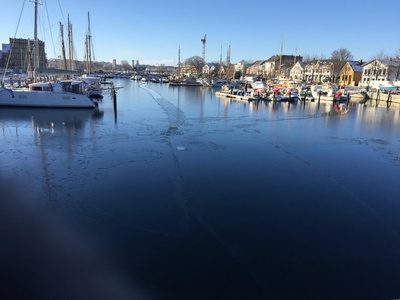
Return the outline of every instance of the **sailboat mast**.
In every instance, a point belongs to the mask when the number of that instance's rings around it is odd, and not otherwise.
[[[229,79],[230,76],[233,76],[234,78],[234,74],[231,75],[230,72],[230,55],[231,45],[229,44],[227,51],[227,59],[226,74],[226,79]]]
[[[90,15],[88,11],[88,27],[87,40],[86,44],[87,42],[87,66],[88,74],[92,73],[91,72],[91,42],[90,25]]]
[[[73,50],[72,33],[72,25],[69,18],[69,14],[68,17],[68,38],[69,56],[69,69],[72,70],[73,70]]]
[[[60,35],[61,39],[62,53],[62,57],[64,65],[64,69],[67,69],[67,64],[66,55],[64,39],[63,29],[63,25],[60,21],[59,25],[60,23]]]
[[[38,45],[37,28],[37,24],[38,6],[38,1],[40,0],[34,0],[34,54],[33,52],[34,58],[34,64],[33,62],[34,67],[33,72],[33,77],[35,83],[37,81],[37,77],[38,59]]]
[[[180,78],[181,74],[181,70],[180,55],[180,48],[179,46],[178,53],[178,78]]]
[[[282,33],[281,43],[280,52],[280,58],[279,71],[278,80],[281,76],[281,72],[282,62],[282,55],[283,45],[283,41],[284,33]]]
[[[219,65],[220,63],[219,70],[219,74],[221,77],[223,65],[222,64],[222,46],[221,44],[220,53],[220,60]]]

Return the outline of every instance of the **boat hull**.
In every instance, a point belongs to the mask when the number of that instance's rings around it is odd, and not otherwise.
[[[0,106],[5,107],[37,107],[60,108],[95,108],[95,103],[85,95],[70,93],[44,92],[36,91],[12,90],[2,89],[0,92]]]

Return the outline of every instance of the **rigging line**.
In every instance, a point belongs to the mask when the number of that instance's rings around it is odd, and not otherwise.
[[[93,55],[93,61],[96,61],[94,49],[93,42],[91,38],[91,47]]]
[[[67,24],[67,21],[66,23],[64,15],[61,5],[60,0],[58,0],[58,2],[61,13],[64,23],[65,24]]]
[[[58,3],[61,14],[63,20],[63,24],[67,24],[68,27],[68,22],[66,22],[64,14],[62,8],[60,1],[61,0],[58,0]],[[60,39],[61,41],[61,35],[57,41],[57,45],[60,45],[58,46],[59,52],[55,53],[54,56],[58,58],[57,53],[62,53],[62,47],[61,43],[62,41],[59,42]]]
[[[44,5],[46,9],[46,11],[48,23],[52,44],[53,50],[53,54],[56,55],[55,45],[52,33],[50,21],[48,9],[47,2],[46,0],[42,0],[44,1]]]
[[[11,47],[9,56],[7,60],[6,67],[5,65],[7,71],[11,58],[12,51],[15,40],[18,30],[22,16],[22,14],[25,4],[26,0],[24,0],[22,4],[22,6],[20,12],[16,29],[14,35],[13,41]],[[6,74],[6,72],[4,72],[2,80],[3,84],[4,83]]]

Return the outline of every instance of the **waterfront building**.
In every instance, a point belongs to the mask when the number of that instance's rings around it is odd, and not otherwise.
[[[380,84],[384,85],[400,80],[400,59],[375,59],[362,65],[362,74],[361,85],[367,88],[367,86],[376,88]]]
[[[189,64],[181,63],[179,67],[180,67],[180,72],[181,76],[188,77],[197,77],[201,74],[198,74],[198,71],[197,71],[195,66]]]
[[[259,77],[264,77],[264,66],[265,60],[257,60],[248,66],[246,70],[246,75],[251,76]]]
[[[290,71],[295,64],[303,60],[302,56],[286,55],[272,55],[268,60],[263,63],[264,67],[264,73],[263,77],[270,79],[283,78],[290,78]]]
[[[9,60],[9,67],[22,72],[26,72],[28,69],[32,69],[33,63],[34,44],[33,40],[27,39],[15,38],[10,38],[9,44],[3,44],[2,47],[3,56],[1,62],[1,66],[4,68]],[[38,63],[37,67],[42,68],[47,66],[47,60],[45,50],[45,42],[38,40],[38,49],[37,53],[38,59]]]
[[[339,79],[339,85],[344,86],[357,86],[360,84],[362,75],[362,61],[348,61],[343,67],[340,72]]]
[[[216,72],[218,72],[220,66],[218,65],[220,64],[210,63],[205,63],[202,69],[202,73],[207,76],[208,76]]]
[[[330,60],[314,60],[305,64],[304,69],[304,78],[305,82],[310,83],[319,83],[327,81],[334,81],[334,70],[335,66],[333,62]]]
[[[233,79],[241,79],[241,77],[243,78],[246,74],[247,73],[247,69],[249,65],[243,61],[236,63],[233,67]]]
[[[289,73],[290,75],[290,79],[296,81],[300,81],[304,80],[304,73],[305,63],[301,61],[299,62],[300,61],[296,62],[294,66],[290,69]]]

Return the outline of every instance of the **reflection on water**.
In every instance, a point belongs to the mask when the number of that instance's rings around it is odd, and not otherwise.
[[[384,127],[387,129],[395,128],[399,126],[400,120],[400,108],[389,108],[369,106],[357,105],[353,107],[355,108],[356,118],[357,123],[360,123],[368,127],[377,127],[375,126]]]
[[[24,127],[29,124],[37,131],[49,131],[53,132],[60,129],[73,130],[73,129],[78,130],[83,128],[90,120],[99,119],[103,117],[104,112],[97,108],[93,110],[89,109],[46,109],[36,108],[32,109],[26,108],[0,108],[0,125],[3,129],[3,133],[6,127]]]
[[[399,201],[399,109],[353,104],[339,109],[330,103],[306,102],[247,102],[216,97],[211,88],[187,87],[170,87],[164,84],[143,83],[115,79],[115,86],[125,86],[117,92],[117,111],[110,97],[104,97],[97,110],[58,110],[0,109],[0,124],[3,131],[0,150],[2,182],[13,182],[31,203],[46,203],[63,216],[64,224],[58,224],[57,236],[41,229],[34,232],[41,242],[32,253],[29,247],[21,248],[19,254],[33,253],[28,265],[45,267],[51,273],[56,265],[62,279],[55,287],[62,287],[78,274],[82,274],[68,292],[84,292],[87,281],[99,289],[128,291],[126,286],[143,288],[158,299],[327,299],[360,298],[393,299],[400,295]],[[0,228],[15,228],[18,219],[31,213],[15,207],[13,216],[6,219]],[[69,244],[72,236],[84,240],[94,241],[90,247],[61,247]],[[14,262],[19,260],[18,254],[7,267],[17,275],[24,274],[26,267],[13,268]],[[13,242],[25,245],[28,237],[22,229]],[[19,280],[18,291],[29,291],[31,281]],[[43,262],[47,249],[55,250],[51,263]],[[36,274],[40,287],[45,287],[47,277]],[[117,260],[105,265],[104,256]],[[92,266],[103,280],[91,275]],[[63,229],[65,224],[72,225],[72,233]],[[60,245],[61,250],[39,245]],[[61,291],[54,288],[55,300]],[[52,228],[52,221],[41,226]],[[113,278],[113,285],[103,284]],[[65,258],[74,263],[68,267]]]

